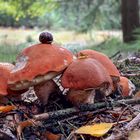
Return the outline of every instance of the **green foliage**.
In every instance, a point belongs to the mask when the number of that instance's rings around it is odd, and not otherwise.
[[[39,0],[41,1],[35,0],[0,0],[0,9],[1,11],[5,11],[10,14],[14,16],[12,17],[15,17],[17,21],[22,17],[23,18],[28,17],[26,16],[34,17],[43,15],[47,10],[51,10],[54,6],[52,2],[52,0]],[[50,5],[51,2],[51,7]]]
[[[0,44],[0,61],[3,62],[14,62],[18,53],[24,48],[27,46],[27,43],[23,43],[23,44],[16,45]]]
[[[115,28],[113,29],[118,29],[121,27],[120,20],[120,2],[115,0],[81,0],[83,1],[79,0],[76,1],[72,0],[71,1],[65,0],[67,1],[63,1],[63,3],[59,5],[58,9],[57,9],[59,14],[60,12],[61,24],[62,26],[69,29],[73,29],[77,31],[84,32],[90,31],[94,28],[95,29],[110,29]]]
[[[120,29],[121,27],[121,22],[120,5],[121,5],[119,0],[115,1],[117,0],[104,0],[104,2],[99,8],[99,13],[96,20],[95,24],[99,24],[98,28],[107,29]]]
[[[55,12],[52,11],[51,13],[47,13],[44,15],[38,18],[36,24],[37,22],[37,26],[41,28],[45,29],[48,28],[46,29],[51,29],[52,28],[56,30],[57,28],[58,30],[58,26],[60,29],[60,21],[59,16],[56,15]]]
[[[0,19],[2,16],[3,20],[4,21],[0,21],[0,25],[5,26],[8,20],[8,22],[10,26],[13,26],[15,27],[20,26],[24,26],[22,25],[29,27],[37,26],[36,23],[39,17],[44,15],[48,12],[52,11],[57,5],[57,4],[52,1],[54,0],[39,0],[41,1],[35,0],[0,0]],[[7,18],[8,16],[8,19]]]
[[[29,43],[34,41],[31,35],[28,35],[26,38],[26,42],[28,42]]]
[[[111,28],[119,29],[120,27],[120,2],[115,0],[75,0],[57,0],[24,0],[0,0],[0,25],[5,26],[19,27],[20,26],[31,27],[37,26],[43,28],[51,28],[58,29],[63,28],[71,30],[75,30],[79,32],[85,32],[89,31],[94,28],[95,29],[113,29]]]
[[[134,42],[127,44],[122,42],[120,39],[116,38],[110,38],[105,41],[97,45],[89,46],[89,48],[102,52],[108,55],[108,56],[112,56],[114,54],[119,51],[123,53],[131,53],[140,51],[140,40],[138,40]]]

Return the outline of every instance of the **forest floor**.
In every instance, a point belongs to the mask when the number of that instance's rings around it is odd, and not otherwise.
[[[60,82],[60,77],[55,80],[59,87],[60,91],[54,93],[50,95],[47,105],[43,105],[36,96],[32,87],[29,91],[28,91],[22,95],[22,100],[16,100],[16,98],[8,98],[8,102],[3,104],[8,106],[4,109],[3,105],[0,108],[0,139],[3,140],[122,140],[139,140],[140,134],[140,81],[139,77],[140,73],[140,54],[135,55],[137,56],[124,59],[116,59],[116,65],[122,75],[128,76],[136,87],[135,92],[134,90],[132,95],[122,96],[122,92],[118,91],[114,92],[109,96],[107,97],[105,101],[99,102],[92,104],[85,104],[78,107],[74,107],[67,99],[63,89]]]

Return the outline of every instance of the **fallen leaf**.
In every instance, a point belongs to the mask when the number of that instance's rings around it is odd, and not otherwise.
[[[75,131],[76,134],[88,134],[96,137],[100,137],[104,135],[110,130],[113,125],[113,123],[102,123],[98,124],[100,123],[96,124],[90,125],[80,127],[80,128]]]
[[[17,108],[13,105],[8,105],[6,106],[0,106],[0,112],[5,113],[15,109]]]
[[[19,122],[18,126],[17,124],[17,134],[20,138],[22,133],[22,132],[25,127],[33,126],[37,123],[33,121],[35,120],[30,119],[22,122]]]

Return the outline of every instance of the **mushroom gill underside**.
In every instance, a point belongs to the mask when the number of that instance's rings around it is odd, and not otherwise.
[[[40,75],[36,76],[32,81],[23,80],[25,81],[19,81],[15,83],[11,82],[8,82],[8,85],[10,89],[15,90],[22,90],[28,88],[32,86],[37,85],[41,83],[49,80],[52,79],[58,75],[62,73],[63,72],[50,72],[44,75]]]

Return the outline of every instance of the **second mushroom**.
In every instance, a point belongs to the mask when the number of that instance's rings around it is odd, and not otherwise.
[[[68,88],[70,89],[67,95],[67,99],[75,105],[78,106],[82,104],[89,103],[93,103],[94,101],[95,93],[97,96],[101,96],[97,99],[103,98],[102,99],[112,93],[112,81],[110,76],[108,72],[103,66],[103,65],[98,62],[97,60],[89,58],[86,58],[82,59],[78,59],[72,62],[69,66],[65,71],[62,77],[61,81],[62,85],[64,88]]]

